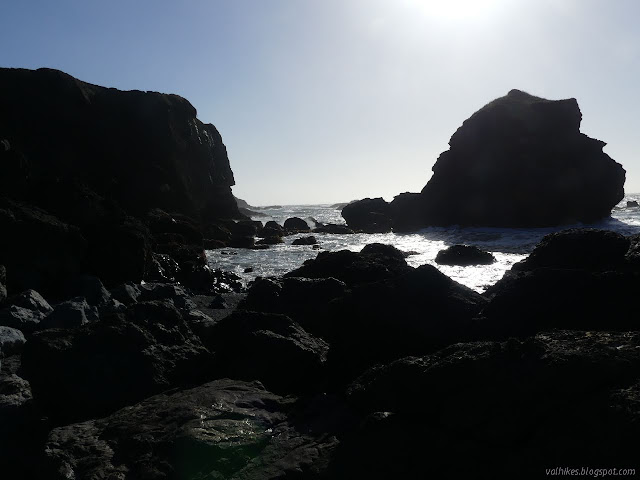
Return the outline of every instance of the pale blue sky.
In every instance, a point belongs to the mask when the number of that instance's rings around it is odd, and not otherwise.
[[[627,169],[626,192],[640,192],[640,96],[637,85],[640,78],[640,1],[626,0],[258,0],[46,1],[8,0],[0,13],[0,67],[57,68],[88,82],[123,89],[153,90],[183,95],[197,108],[199,119],[215,124],[223,136],[237,182],[233,193],[255,205],[336,202],[371,196],[391,197],[403,191],[419,191],[430,177],[433,164],[462,120],[491,100],[516,88],[551,99],[576,97],[583,113],[582,132],[608,142],[605,151]]]

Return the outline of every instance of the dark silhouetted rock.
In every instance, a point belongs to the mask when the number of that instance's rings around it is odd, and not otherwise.
[[[412,269],[406,263],[403,253],[391,245],[375,244],[368,244],[358,253],[345,250],[334,252],[320,252],[316,258],[308,260],[301,267],[286,274],[285,277],[326,278],[334,277],[350,285],[372,282],[389,278],[406,273]]]
[[[47,469],[40,474],[45,478],[59,480],[70,478],[201,478],[261,480],[272,480],[288,478],[330,478],[327,473],[331,455],[339,443],[335,436],[326,433],[328,425],[339,423],[344,415],[334,403],[324,399],[315,410],[311,407],[289,419],[296,398],[278,396],[265,390],[261,384],[224,379],[205,384],[189,390],[160,394],[101,419],[56,428],[49,434],[45,448]]]
[[[216,355],[217,376],[248,380],[260,380],[268,388],[277,392],[303,392],[321,388],[324,381],[324,366],[328,349],[326,342],[309,334],[299,325],[283,315],[238,311],[216,323],[207,333],[205,344]]]
[[[171,255],[164,253],[153,253],[150,266],[147,270],[144,281],[153,282],[174,282],[180,271],[180,267],[178,263]],[[174,244],[170,246],[165,246],[164,251],[171,251],[175,253],[180,251],[184,252],[185,248],[184,246],[181,248]],[[190,250],[191,256],[185,255],[189,259],[185,262],[192,262],[196,259],[200,259],[200,254],[192,250]]]
[[[283,226],[285,231],[292,232],[307,232],[311,230],[309,224],[304,220],[298,217],[293,217],[286,219]]]
[[[626,204],[626,208],[635,208],[640,207],[640,205],[637,201],[633,200],[634,201],[627,201]]]
[[[548,468],[559,465],[633,465],[636,457],[635,439],[640,431],[636,406],[640,360],[640,338],[637,333],[607,333],[564,331],[541,334],[523,342],[517,341],[457,344],[428,356],[406,358],[372,369],[353,383],[349,390],[349,400],[364,415],[378,417],[349,442],[342,445],[335,465],[344,465],[344,474],[335,478],[349,478],[349,473],[371,478],[404,478],[424,478],[424,463],[411,460],[428,455],[430,473],[439,478],[472,478],[477,471],[491,471],[496,478],[540,478]]]
[[[620,331],[637,330],[640,324],[637,320],[634,296],[640,285],[640,273],[626,253],[631,243],[629,239],[613,232],[587,229],[583,230],[574,229],[548,235],[541,241],[528,258],[513,266],[500,281],[484,293],[492,300],[481,313],[483,331],[490,337],[526,336],[549,329],[614,330]]]
[[[0,199],[0,240],[0,263],[6,266],[10,273],[6,286],[11,294],[28,289],[34,289],[40,292],[59,294],[62,284],[79,273],[86,249],[86,242],[77,228],[64,223],[44,211],[31,206],[5,199]]]
[[[392,228],[391,211],[388,203],[383,198],[365,198],[365,199],[353,202],[347,205],[343,208],[341,213],[349,228],[367,233],[381,233],[390,232]]]
[[[309,236],[305,237],[301,237],[297,239],[295,239],[292,243],[292,245],[315,245],[318,243],[317,240],[315,236]]]
[[[518,90],[511,90],[508,94],[489,103],[466,120],[449,141],[450,149],[442,153],[433,167],[433,175],[421,193],[419,202],[412,201],[413,214],[419,225],[465,225],[511,227],[541,227],[581,222],[590,223],[610,215],[611,209],[624,198],[625,170],[601,150],[606,144],[580,133],[581,114],[576,99],[552,101],[539,98]]]
[[[438,252],[435,259],[435,263],[446,265],[457,265],[461,266],[478,265],[487,265],[495,262],[495,258],[491,253],[481,250],[477,247],[464,245],[454,245]]]
[[[354,232],[353,230],[344,225],[333,224],[329,223],[330,224],[324,224],[313,229],[313,233],[319,233],[340,234],[353,234]]]
[[[22,356],[22,365],[27,379],[31,384],[35,400],[55,424],[65,423],[103,416],[117,409],[169,388],[205,379],[211,362],[211,355],[189,328],[176,308],[169,302],[141,302],[131,306],[125,314],[113,315],[75,329],[51,329],[34,334],[25,345]]]
[[[57,177],[67,177],[71,173],[99,195],[110,198],[129,214],[141,218],[151,209],[157,208],[205,220],[217,218],[238,218],[240,214],[230,188],[234,182],[225,147],[219,133],[213,125],[201,123],[196,117],[196,110],[188,101],[178,96],[152,92],[124,91],[87,84],[57,70],[0,69],[0,89],[3,108],[0,114],[0,130],[14,149],[20,151],[29,162],[30,181],[36,186]]]
[[[184,215],[176,214],[169,214],[159,209],[153,209],[146,214],[145,221],[152,234],[157,237],[163,234],[175,234],[180,235],[183,239],[183,243],[195,245],[202,245],[203,241],[203,234],[201,230],[194,220]],[[163,243],[159,239],[159,243]]]
[[[613,270],[619,269],[625,261],[625,256],[630,246],[630,239],[612,231],[591,229],[570,229],[547,235],[542,239],[527,258],[513,266],[513,271],[531,271],[535,269],[544,267],[566,269],[577,269],[594,271]]]
[[[333,324],[330,320],[330,315],[334,313],[329,304],[333,300],[347,294],[347,288],[344,283],[334,278],[321,278],[315,279],[292,277],[281,279],[258,279],[254,282],[249,290],[246,298],[240,303],[239,308],[253,311],[284,314],[300,324],[306,331],[324,338],[328,336]]]
[[[486,300],[476,292],[452,280],[430,265],[423,265],[415,269],[409,267],[405,273],[376,282],[363,284],[353,287],[351,293],[332,301],[324,328],[330,332],[326,337],[331,345],[329,359],[333,381],[347,381],[377,363],[386,362],[409,355],[419,355],[431,352],[450,344],[477,338],[478,334],[474,318],[486,304]]]

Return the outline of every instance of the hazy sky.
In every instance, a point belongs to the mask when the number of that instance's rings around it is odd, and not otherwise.
[[[583,116],[582,132],[609,143],[604,150],[627,170],[626,192],[640,192],[640,27],[640,0],[253,0],[45,1],[19,0],[4,2],[0,17],[0,67],[57,68],[87,82],[123,89],[139,89],[181,94],[197,108],[200,120],[217,125],[224,139],[236,179],[235,194],[254,205],[339,202],[369,196],[391,197],[405,191],[419,191],[431,177],[431,167],[457,127],[478,108],[514,88],[551,99],[577,97]]]

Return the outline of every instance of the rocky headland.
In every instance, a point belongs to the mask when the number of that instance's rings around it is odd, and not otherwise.
[[[455,282],[430,265],[409,267],[404,253],[389,245],[369,244],[360,251],[325,251],[280,278],[260,278],[245,288],[232,273],[209,269],[203,249],[229,245],[265,249],[292,233],[354,233],[345,226],[317,224],[310,219],[290,218],[284,224],[255,222],[242,217],[230,189],[233,180],[225,150],[213,127],[200,124],[186,99],[152,93],[124,92],[88,85],[59,72],[0,70],[0,84],[16,89],[5,101],[14,107],[0,112],[1,160],[5,172],[0,209],[0,468],[3,478],[92,479],[226,479],[479,478],[541,478],[554,467],[636,468],[640,431],[640,334],[635,293],[640,286],[640,237],[597,230],[570,230],[546,236],[526,260],[517,264],[483,295]],[[489,261],[484,252],[455,247],[448,256],[458,263]],[[298,248],[313,248],[316,239],[309,235]],[[135,201],[139,183],[149,196]],[[374,231],[386,222],[375,214]],[[76,130],[93,136],[83,140]]]

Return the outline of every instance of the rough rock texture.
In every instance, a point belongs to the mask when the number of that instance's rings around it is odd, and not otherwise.
[[[215,126],[197,121],[195,108],[186,100],[178,96],[152,92],[124,91],[88,84],[57,70],[0,69],[0,89],[3,107],[0,113],[0,132],[13,149],[24,155],[29,166],[29,174],[35,181],[51,182],[72,174],[100,195],[113,200],[132,215],[141,216],[154,207],[205,219],[240,216],[230,188],[234,183],[225,147]]]
[[[475,246],[461,245],[454,245],[438,252],[435,259],[436,263],[444,265],[457,265],[461,266],[478,265],[485,265],[495,263],[495,257],[490,253],[482,250]]]
[[[323,377],[328,347],[325,341],[311,335],[295,322],[283,315],[238,311],[216,323],[206,334],[204,343],[216,355],[217,377],[227,377],[245,380],[260,380],[270,390],[281,393],[298,393],[319,390],[324,381]]]
[[[422,190],[419,201],[411,200],[414,215],[421,219],[421,225],[466,225],[516,227],[547,226],[580,222],[588,223],[609,216],[612,208],[623,199],[625,170],[601,150],[606,144],[580,133],[581,112],[575,99],[551,101],[536,97],[518,90],[512,90],[506,96],[496,99],[472,115],[451,137],[449,150],[442,153],[433,167],[433,176]]]
[[[307,331],[315,335],[326,337],[332,327],[330,319],[331,312],[330,301],[345,295],[347,291],[346,284],[332,277],[314,279],[299,277],[291,277],[280,280],[267,278],[256,280],[249,290],[246,298],[240,303],[239,308],[258,312],[279,313],[288,316],[298,323]]]
[[[336,437],[325,434],[320,423],[316,427],[311,420],[303,430],[288,416],[294,405],[295,398],[284,398],[267,391],[259,384],[228,380],[218,380],[193,389],[154,396],[136,405],[121,410],[108,417],[57,428],[50,433],[46,447],[47,461],[43,476],[52,479],[124,478],[209,479],[259,479],[320,478],[326,471],[330,456],[338,444]],[[325,416],[339,416],[326,405]]]
[[[25,376],[32,385],[35,401],[55,423],[82,420],[108,414],[116,409],[171,387],[205,379],[211,362],[211,355],[187,325],[182,316],[171,303],[157,301],[136,303],[124,314],[113,315],[75,329],[51,329],[34,334],[24,347],[22,359]]]
[[[3,356],[7,356],[20,353],[26,341],[24,335],[20,330],[13,328],[4,326],[0,326],[0,361]]]
[[[383,233],[391,231],[392,224],[389,204],[382,198],[365,198],[365,199],[353,202],[345,206],[341,212],[349,228],[362,231],[366,233]]]
[[[478,471],[491,471],[492,478],[545,478],[545,469],[560,466],[590,466],[594,468],[637,468],[637,437],[640,432],[637,405],[638,379],[640,375],[640,338],[637,333],[620,333],[562,331],[542,334],[522,342],[517,341],[457,344],[432,355],[405,358],[388,365],[372,369],[352,384],[348,395],[355,407],[370,415],[369,425],[341,453],[346,479],[349,471],[363,478],[424,478],[425,466],[435,478],[475,478]]]

